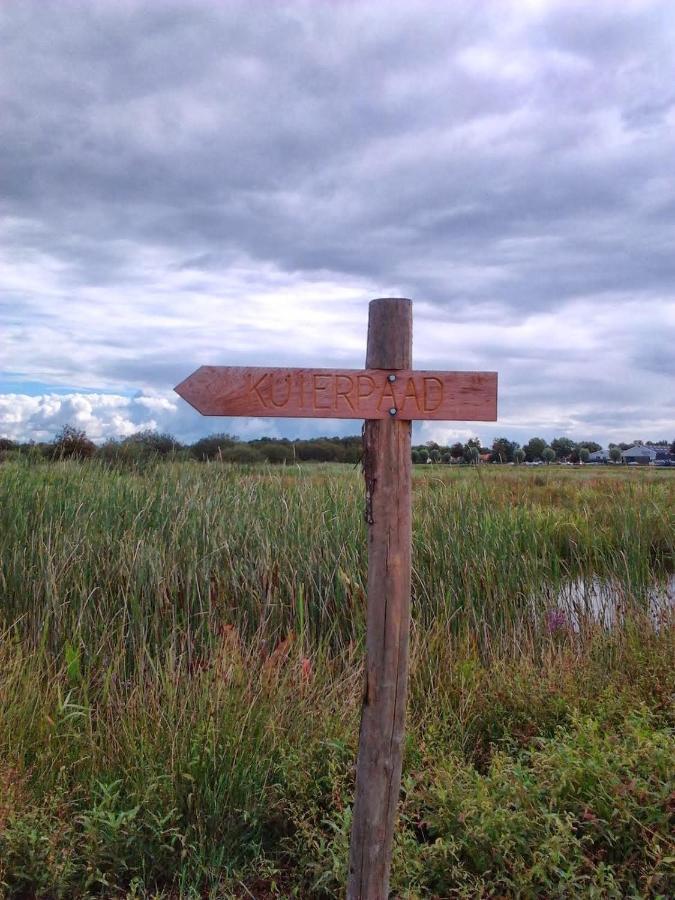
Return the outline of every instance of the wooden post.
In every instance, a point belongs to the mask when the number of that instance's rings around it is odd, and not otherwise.
[[[359,744],[347,891],[347,900],[388,900],[393,835],[400,789],[407,691],[411,565],[411,422],[398,419],[393,399],[388,419],[366,420],[364,427],[364,464],[368,545],[366,673]],[[391,384],[395,384],[397,370],[412,368],[412,304],[409,299],[376,299],[370,303],[366,368],[387,370]]]
[[[385,297],[370,303],[366,370],[261,367],[201,366],[174,389],[203,415],[364,419],[364,466],[368,531],[368,595],[365,685],[358,756],[347,891],[348,900],[387,900],[394,826],[400,787],[407,691],[411,562],[411,419],[494,421],[497,417],[497,373],[489,372],[412,371],[412,301]]]

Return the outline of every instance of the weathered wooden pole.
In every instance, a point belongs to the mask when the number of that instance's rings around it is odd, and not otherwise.
[[[412,303],[409,299],[387,298],[370,302],[366,370],[212,366],[201,366],[174,389],[203,415],[226,416],[341,418],[364,419],[364,466],[368,531],[368,593],[365,685],[358,756],[347,893],[348,900],[387,900],[394,826],[400,787],[407,691],[411,557],[411,419],[495,421],[497,410],[497,373],[486,372],[412,371]]]
[[[400,789],[407,690],[411,569],[411,421],[399,419],[393,398],[389,418],[364,421],[364,462],[368,546],[366,673],[359,744],[347,891],[347,900],[388,900],[393,835]],[[407,299],[384,298],[370,302],[366,368],[386,370],[393,389],[397,370],[412,368],[412,302]]]

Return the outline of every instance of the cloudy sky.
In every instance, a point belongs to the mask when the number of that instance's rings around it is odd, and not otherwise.
[[[267,434],[357,433],[357,422],[203,419],[172,393],[172,387],[200,364],[363,366],[368,300],[382,295],[414,299],[416,367],[499,370],[501,415],[497,424],[431,423],[416,425],[417,440],[561,435],[600,441],[675,438],[675,5],[669,1],[558,2],[287,2],[2,0],[0,15],[0,435],[40,441],[68,421],[98,440],[148,427],[170,431],[183,439],[226,429],[247,438]]]

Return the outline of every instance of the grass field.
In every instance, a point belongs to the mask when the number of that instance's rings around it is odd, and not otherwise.
[[[340,897],[345,877],[361,687],[366,569],[362,479],[357,470],[342,466],[252,468],[184,463],[117,471],[95,463],[8,464],[0,465],[0,883],[9,897]],[[654,470],[428,466],[415,469],[411,688],[400,819],[392,882],[398,897],[667,897],[675,894],[673,708],[675,640],[666,594],[675,566],[675,476]]]

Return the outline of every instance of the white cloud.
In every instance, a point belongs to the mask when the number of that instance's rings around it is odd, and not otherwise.
[[[167,398],[140,396],[131,398],[117,395],[72,393],[64,395],[50,394],[35,396],[16,394],[0,394],[0,434],[11,439],[42,441],[51,439],[58,430],[67,424],[83,429],[92,440],[101,441],[111,437],[122,437],[144,429],[166,431],[178,423],[177,402]]]

